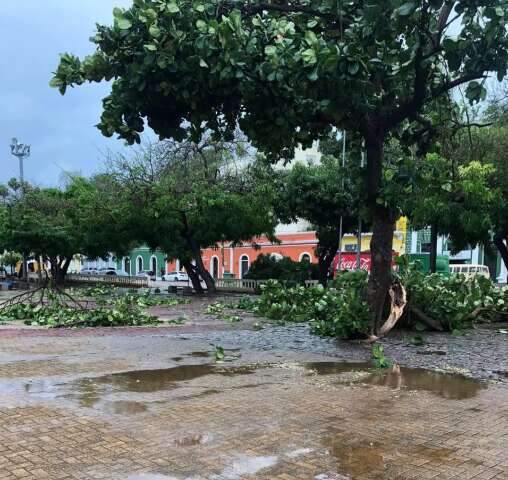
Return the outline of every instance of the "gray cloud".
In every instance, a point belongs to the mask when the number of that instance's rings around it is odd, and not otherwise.
[[[132,0],[18,0],[14,2],[3,0],[0,12],[0,57],[2,61],[0,72],[0,183],[18,175],[17,160],[10,155],[9,144],[12,137],[16,136],[23,142],[32,144],[32,156],[26,162],[25,175],[28,180],[45,185],[51,185],[57,182],[62,170],[79,171],[88,174],[98,170],[103,160],[101,152],[110,149],[117,151],[125,148],[122,141],[104,138],[94,126],[98,122],[101,110],[101,100],[109,91],[108,85],[87,85],[69,91],[63,98],[56,90],[49,88],[49,81],[58,63],[60,52],[70,52],[82,56],[93,52],[93,46],[88,40],[95,30],[95,23],[112,23],[112,10],[115,6],[128,7]]]

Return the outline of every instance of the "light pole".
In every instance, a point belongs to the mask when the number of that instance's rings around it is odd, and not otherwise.
[[[11,151],[12,155],[18,158],[19,162],[20,175],[20,179],[22,190],[24,190],[23,183],[24,185],[24,170],[23,163],[24,159],[29,157],[31,152],[31,145],[20,144],[16,138],[13,138],[11,144]]]
[[[20,177],[21,191],[23,196],[25,192],[24,183],[24,172],[23,163],[24,159],[29,157],[31,152],[31,145],[20,144],[17,139],[18,138],[13,138],[10,146],[12,155],[18,158],[19,162]],[[23,253],[23,278],[27,283],[28,277],[26,253]]]

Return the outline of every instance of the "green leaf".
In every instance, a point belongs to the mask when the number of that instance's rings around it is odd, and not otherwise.
[[[177,3],[175,2],[171,2],[167,4],[167,8],[168,12],[172,13],[176,13],[180,12],[180,9]]]
[[[153,44],[145,44],[144,47],[146,50],[152,52],[157,51],[157,46]]]
[[[129,30],[132,26],[132,25],[131,21],[125,18],[118,18],[117,21],[118,28],[119,28],[122,30]]]
[[[267,45],[264,50],[266,55],[271,56],[275,55],[277,51],[277,49],[276,47],[272,45]]]
[[[206,33],[208,29],[207,23],[203,20],[200,19],[196,21],[196,26],[199,31],[203,33]]]
[[[305,33],[305,38],[306,42],[310,45],[312,45],[316,44],[318,40],[316,35],[313,31],[309,30],[308,29]]]
[[[151,36],[157,38],[161,35],[161,31],[159,27],[158,26],[154,24],[155,25],[151,25],[149,29],[149,32]]]
[[[399,16],[408,16],[412,14],[416,9],[416,3],[414,2],[407,2],[397,9],[396,12]]]

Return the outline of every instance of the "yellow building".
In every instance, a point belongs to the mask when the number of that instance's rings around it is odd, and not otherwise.
[[[408,230],[408,221],[406,217],[402,217],[397,221],[393,241],[393,250],[401,255],[405,253],[405,249]],[[357,244],[357,239],[356,235],[350,234],[346,234],[343,239],[342,246],[342,252],[356,252]],[[370,251],[370,244],[372,236],[372,232],[362,234],[361,252],[365,252]]]

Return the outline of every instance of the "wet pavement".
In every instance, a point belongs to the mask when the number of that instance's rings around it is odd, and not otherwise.
[[[51,331],[4,326],[0,330],[0,479],[224,480],[263,479],[291,480],[400,479],[508,479],[508,378],[508,337],[496,328],[478,330],[459,337],[437,334],[425,335],[425,345],[411,346],[409,333],[397,332],[384,341],[385,353],[402,365],[385,371],[375,370],[369,362],[370,349],[363,345],[313,337],[303,326],[267,326],[258,332],[252,328],[259,319],[247,316],[240,324],[223,323],[204,313],[206,300],[171,308],[167,316],[186,315],[189,320],[185,326],[173,327]],[[215,361],[215,346],[224,347],[225,362]]]

